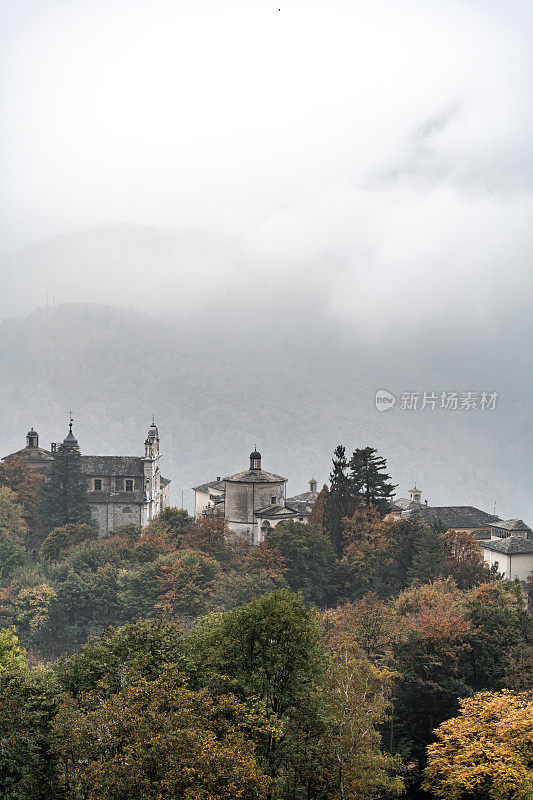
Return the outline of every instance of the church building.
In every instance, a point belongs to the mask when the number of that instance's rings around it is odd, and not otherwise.
[[[144,456],[111,456],[81,455],[81,470],[87,481],[87,496],[95,522],[101,534],[106,534],[114,528],[126,524],[144,527],[169,504],[169,480],[161,476],[158,427],[152,421],[144,445]],[[25,461],[30,469],[47,476],[58,445],[53,442],[49,451],[39,447],[39,435],[32,427],[26,437],[26,447],[7,456],[3,460],[16,457]],[[63,441],[64,445],[79,450],[79,444],[73,432],[71,419],[68,433]]]
[[[290,498],[286,497],[287,478],[264,470],[261,465],[262,458],[259,451],[255,450],[249,455],[250,463],[249,469],[194,487],[195,497],[195,518],[219,514],[224,517],[229,529],[245,537],[254,545],[263,541],[267,531],[282,521],[292,521],[307,522],[317,496],[317,482],[313,478],[310,482],[310,491]]]

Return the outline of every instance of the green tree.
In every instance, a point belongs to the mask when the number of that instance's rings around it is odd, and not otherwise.
[[[214,673],[230,676],[236,689],[245,697],[258,697],[264,704],[268,718],[271,723],[283,723],[283,734],[272,730],[265,739],[260,752],[266,763],[268,774],[275,778],[286,758],[294,758],[294,752],[305,750],[307,743],[303,731],[323,727],[320,717],[321,699],[325,677],[326,659],[315,615],[306,609],[301,598],[287,591],[278,591],[268,595],[256,598],[246,606],[205,618],[191,632],[189,639],[189,653],[196,662],[198,680],[208,682]]]
[[[492,581],[477,586],[467,595],[466,604],[467,617],[470,624],[469,645],[464,655],[464,670],[468,681],[475,690],[497,690],[505,687],[511,662],[530,661],[533,650],[533,620],[524,606],[524,593],[518,581]]]
[[[0,486],[0,533],[2,533],[10,539],[20,544],[22,543],[27,532],[27,526],[23,516],[23,510],[21,506],[18,502],[18,497],[15,492],[6,486]]]
[[[415,546],[411,565],[408,570],[408,577],[411,581],[424,583],[442,576],[445,571],[445,562],[446,558],[445,543],[443,536],[444,531],[441,527],[431,526],[421,522],[421,530]]]
[[[90,506],[87,497],[87,485],[86,480],[81,471],[81,456],[77,447],[62,442],[57,449],[50,470],[47,482],[41,488],[41,498],[40,516],[44,531],[50,531],[54,528],[71,524],[85,524],[94,525]]]
[[[324,519],[324,527],[330,537],[337,555],[341,555],[343,550],[343,520],[354,512],[354,503],[348,471],[348,464],[345,453],[344,445],[338,445],[334,452],[332,463],[332,470],[330,474],[330,489],[325,498]]]
[[[178,624],[169,620],[157,619],[155,620],[140,620],[121,626],[109,628],[104,634],[87,642],[78,653],[58,661],[54,668],[60,687],[75,696],[97,690],[103,698],[115,694],[126,681],[142,677],[151,680],[158,676],[164,664],[174,664],[181,670],[185,669],[188,663],[185,653],[181,628]]]
[[[67,524],[53,529],[46,537],[41,546],[39,554],[42,559],[53,561],[57,561],[62,558],[68,549],[86,541],[98,539],[99,535],[97,530],[94,526],[86,524]]]
[[[286,568],[285,577],[290,589],[295,592],[301,591],[306,601],[323,607],[331,602],[335,596],[335,554],[330,539],[313,526],[297,522],[283,522],[267,532],[265,540],[269,547],[277,550],[284,559]]]
[[[17,570],[28,564],[28,558],[25,550],[15,541],[4,533],[0,531],[0,586],[4,587],[9,584]]]
[[[349,478],[351,490],[354,496],[361,499],[367,506],[371,505],[384,515],[390,508],[390,502],[396,486],[390,483],[390,477],[386,472],[386,459],[378,455],[376,448],[368,446],[354,451],[349,462],[350,473]]]
[[[57,711],[58,691],[52,675],[42,668],[30,669],[24,664],[17,663],[0,672],[0,795],[3,800],[62,800],[63,792],[59,785],[57,758],[51,750],[51,723]]]
[[[12,629],[2,628],[0,630],[0,675],[5,672],[12,670],[27,668],[28,664],[23,650],[17,637]]]

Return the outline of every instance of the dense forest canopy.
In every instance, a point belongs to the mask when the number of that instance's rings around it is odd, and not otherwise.
[[[256,548],[229,530],[221,516],[192,519],[184,509],[167,508],[143,530],[127,524],[102,537],[90,521],[78,480],[69,480],[70,504],[54,494],[55,472],[46,484],[16,460],[2,463],[0,479],[0,793],[8,800],[160,800],[231,800],[368,800],[395,796],[503,800],[502,786],[512,780],[513,798],[526,800],[531,790],[533,710],[530,693],[533,664],[533,623],[523,585],[505,580],[484,565],[478,545],[470,534],[433,528],[420,521],[385,519],[391,486],[385,460],[371,448],[356,449],[351,457],[341,445],[335,450],[330,482],[319,494],[309,523],[279,523]],[[492,760],[481,759],[477,782],[469,780],[468,758],[455,759],[456,737],[473,749],[477,733],[496,713],[504,721],[490,729]],[[55,517],[64,508],[68,518]]]

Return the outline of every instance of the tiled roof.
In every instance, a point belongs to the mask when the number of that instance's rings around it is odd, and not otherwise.
[[[309,503],[314,504],[317,498],[318,494],[319,493],[315,492],[309,491],[302,493],[287,499],[287,503],[294,501],[300,501]]]
[[[485,527],[492,522],[500,521],[498,517],[471,506],[446,506],[444,507],[423,507],[409,512],[409,519],[422,519],[429,524],[433,524],[442,523],[446,528],[465,529]]]
[[[426,508],[425,504],[420,503],[416,501],[412,501],[407,498],[398,498],[391,503],[391,510],[412,510],[420,508]]]
[[[224,478],[224,481],[232,482],[255,483],[277,483],[286,482],[287,478],[262,470],[247,470],[242,472],[234,474],[228,477]]]
[[[254,513],[256,517],[264,518],[281,517],[293,517],[299,513],[296,509],[292,508],[287,505],[284,506],[272,504],[261,509],[255,510]]]
[[[208,493],[212,490],[219,491],[224,491],[225,485],[223,480],[213,480],[215,481],[207,482],[195,487],[192,487],[194,492],[195,491],[204,493]]]
[[[144,477],[144,467],[143,458],[136,456],[103,456],[81,455],[81,472],[87,475],[98,476]]]
[[[53,455],[51,452],[39,447],[26,447],[16,452],[6,456],[1,460],[7,460],[14,457],[20,458],[30,462],[49,462],[53,461]]]
[[[503,554],[509,555],[520,554],[533,554],[533,541],[520,537],[510,537],[503,539],[498,539],[480,542],[480,546],[484,549],[486,549]]]
[[[531,528],[524,523],[521,519],[514,518],[509,520],[499,521],[492,523],[491,526],[500,529],[511,531],[531,531]]]

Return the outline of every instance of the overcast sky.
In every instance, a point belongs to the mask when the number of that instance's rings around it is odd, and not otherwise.
[[[44,239],[81,228],[113,223],[160,228],[201,230],[210,247],[194,260],[194,275],[183,276],[182,285],[194,300],[193,286],[223,288],[237,271],[245,291],[258,279],[263,285],[290,289],[303,280],[315,287],[328,311],[355,324],[361,336],[385,334],[398,322],[406,329],[426,324],[434,314],[434,299],[458,319],[467,317],[482,321],[512,307],[523,312],[531,298],[533,152],[532,54],[533,8],[530,0],[356,0],[319,2],[207,0],[3,0],[0,101],[3,108],[0,151],[1,252],[6,255]],[[133,271],[147,269],[115,255],[111,265],[116,277],[130,276],[121,299],[137,301]],[[71,256],[74,287],[61,300],[87,297],[82,274],[76,298],[76,253]],[[88,299],[112,302],[117,292],[103,281]],[[161,280],[182,268],[171,259],[158,267]],[[417,306],[411,315],[404,314],[405,304]]]

